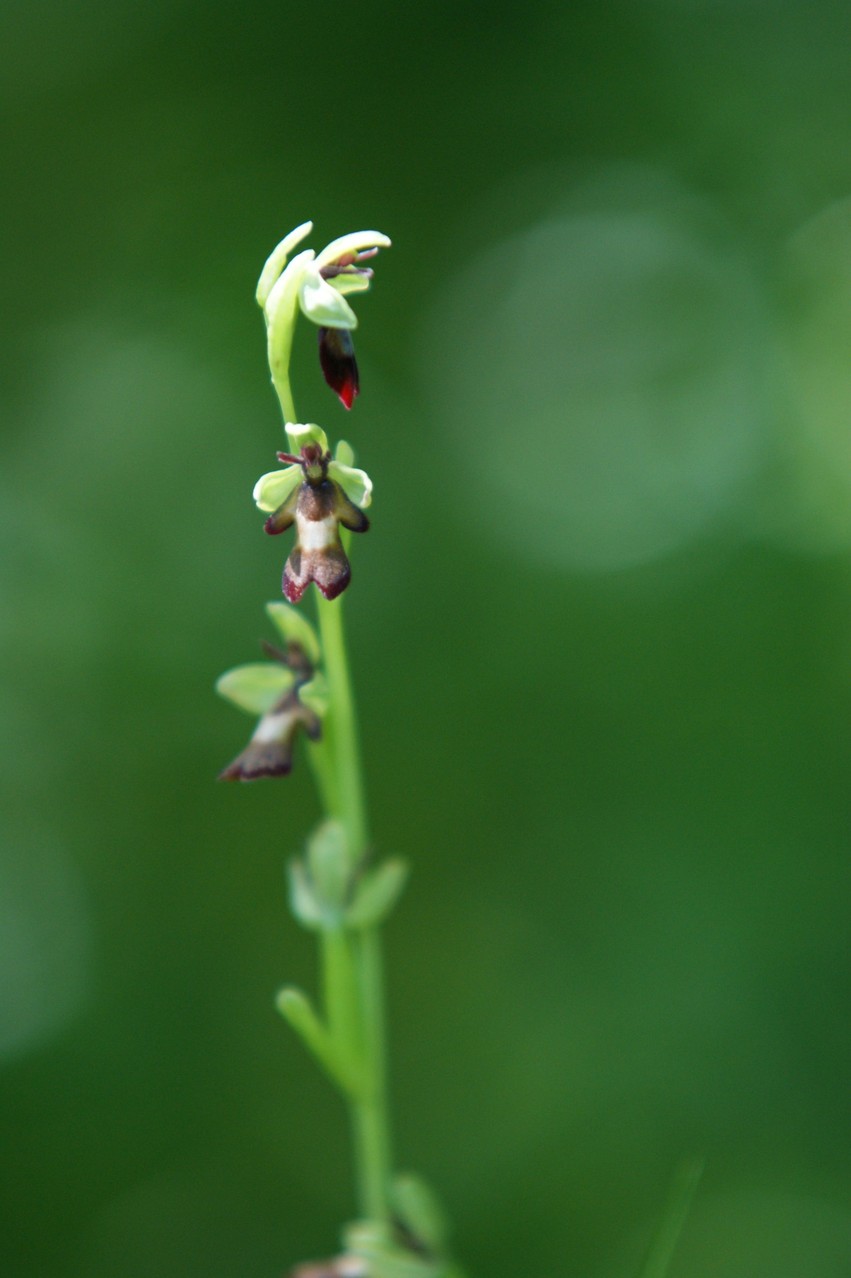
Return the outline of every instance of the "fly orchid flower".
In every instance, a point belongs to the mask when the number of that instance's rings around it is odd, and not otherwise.
[[[278,454],[279,460],[288,463],[285,469],[263,475],[255,487],[253,496],[258,508],[269,514],[264,526],[266,533],[276,535],[296,524],[296,543],[285,565],[282,583],[283,593],[291,603],[298,603],[312,580],[327,599],[334,599],[347,587],[351,577],[350,564],[341,540],[340,527],[356,532],[365,532],[370,524],[363,510],[371,501],[372,483],[364,471],[351,467],[352,451],[344,442],[338,445],[336,458],[332,458],[324,431],[314,425],[290,425],[287,432],[294,452]]]
[[[388,237],[376,231],[353,232],[335,239],[318,253],[306,248],[290,258],[291,251],[313,230],[313,222],[305,222],[287,235],[276,247],[266,261],[257,286],[256,297],[266,319],[270,369],[287,418],[290,398],[288,393],[281,395],[282,384],[288,386],[288,367],[294,327],[298,308],[319,327],[320,363],[326,380],[348,410],[359,392],[359,379],[350,332],[357,326],[357,318],[345,296],[368,290],[373,274],[371,268],[360,265],[391,244]]]
[[[312,741],[321,735],[321,713],[324,708],[323,679],[314,669],[320,647],[311,626],[284,604],[268,604],[268,611],[286,641],[285,651],[263,641],[264,650],[273,661],[248,664],[227,672],[217,681],[217,691],[241,709],[260,717],[247,747],[220,773],[220,779],[245,781],[287,775],[292,769],[294,740],[300,727]]]

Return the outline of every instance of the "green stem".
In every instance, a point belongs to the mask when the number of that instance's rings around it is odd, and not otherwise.
[[[329,722],[334,771],[337,784],[338,816],[346,830],[351,855],[355,864],[361,860],[366,850],[368,841],[363,784],[356,716],[347,655],[341,598],[329,602],[318,594],[318,616],[325,670],[330,696]]]
[[[285,423],[296,423],[295,407],[289,379],[288,368],[290,349],[288,345],[282,355],[279,351],[273,352],[270,344],[269,358],[272,374],[272,381],[279,399]]]
[[[344,1056],[351,1060],[357,1060],[359,1053],[359,1028],[357,1020],[357,990],[349,936],[340,928],[322,930],[321,939],[326,1012],[331,1036]]]
[[[362,1064],[363,1091],[349,1100],[357,1170],[359,1210],[364,1217],[380,1221],[388,1217],[387,1192],[390,1170],[390,1146],[386,1079],[382,968],[379,936],[377,926],[348,934],[346,956],[351,965],[353,1000],[356,1006],[357,1048]],[[357,866],[367,853],[368,837],[356,716],[346,649],[341,600],[330,601],[318,598],[318,616],[330,703],[325,720],[336,782],[336,815],[345,828],[352,862]]]

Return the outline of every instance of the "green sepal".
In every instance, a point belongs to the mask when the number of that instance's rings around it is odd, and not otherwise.
[[[335,459],[328,466],[328,476],[339,484],[350,501],[359,508],[365,508],[371,505],[373,485],[371,479],[365,471],[346,465]]]
[[[320,719],[324,717],[328,710],[330,702],[330,695],[326,679],[321,672],[316,672],[310,680],[302,684],[299,690],[299,699],[301,703],[320,717]]]
[[[274,601],[266,604],[266,611],[284,641],[299,644],[310,662],[315,666],[320,662],[320,647],[316,630],[303,613],[289,604],[281,601]]]
[[[279,1012],[299,1036],[305,1045],[329,1076],[345,1091],[354,1095],[357,1089],[357,1080],[354,1072],[343,1056],[305,993],[296,987],[283,987],[276,997],[276,1006]]]
[[[396,858],[385,861],[373,870],[368,871],[359,882],[353,901],[344,914],[346,927],[356,929],[370,927],[384,920],[395,906],[405,886],[409,872],[408,864]]]
[[[412,1173],[405,1173],[395,1177],[391,1183],[390,1198],[393,1211],[407,1231],[430,1252],[441,1254],[446,1250],[449,1234],[449,1224],[443,1208],[434,1192],[423,1179]]]
[[[259,509],[264,512],[269,513],[276,511],[285,503],[302,481],[302,471],[299,465],[291,465],[281,470],[266,473],[259,478],[252,491],[252,498]]]
[[[343,907],[350,889],[351,877],[351,865],[345,830],[339,821],[330,819],[321,823],[309,838],[307,846],[307,863],[312,891],[320,906],[324,923],[328,926],[338,926],[341,921]]]
[[[348,1226],[344,1232],[344,1249],[366,1261],[369,1278],[443,1278],[447,1264],[443,1259],[423,1256],[401,1246],[395,1242],[386,1226],[374,1221],[358,1221]]]
[[[218,693],[241,709],[255,716],[263,716],[293,686],[294,678],[293,672],[278,664],[265,662],[247,664],[229,670],[219,677],[215,686]]]
[[[260,276],[256,291],[256,300],[260,306],[264,307],[272,288],[277,281],[285,267],[290,253],[313,229],[313,223],[308,221],[301,224],[283,238],[268,257]]]
[[[327,436],[323,429],[314,423],[287,423],[286,430],[291,450],[294,455],[298,456],[304,446],[314,443],[318,444],[324,452],[328,451],[328,441]]]

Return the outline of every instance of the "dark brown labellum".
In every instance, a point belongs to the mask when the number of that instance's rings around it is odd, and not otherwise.
[[[359,392],[359,375],[351,336],[348,330],[320,327],[318,331],[319,353],[320,363],[326,382],[336,393],[345,407],[350,410]]]

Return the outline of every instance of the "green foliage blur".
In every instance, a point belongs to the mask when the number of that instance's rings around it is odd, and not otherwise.
[[[816,0],[647,0],[328,5],[142,0],[6,0],[2,20],[3,293],[0,644],[3,653],[0,899],[0,1274],[7,1278],[259,1278],[332,1251],[353,1207],[347,1131],[341,1105],[273,1009],[280,984],[315,985],[314,942],[286,912],[284,866],[318,815],[305,761],[288,781],[239,787],[214,781],[252,727],[211,691],[222,669],[258,658],[286,549],[265,535],[250,490],[283,442],[253,289],[266,253],[298,221],[315,219],[314,245],[367,225],[392,235],[355,335],[364,393],[348,417],[320,380],[313,327],[303,324],[293,374],[300,415],[350,439],[376,484],[371,533],[357,543],[347,606],[376,845],[412,862],[412,881],[386,933],[398,1165],[424,1173],[447,1200],[470,1277],[634,1278],[681,1158],[703,1155],[707,1166],[669,1278],[847,1278],[851,1265],[847,1185],[847,902],[851,545],[851,112],[847,5]]]

